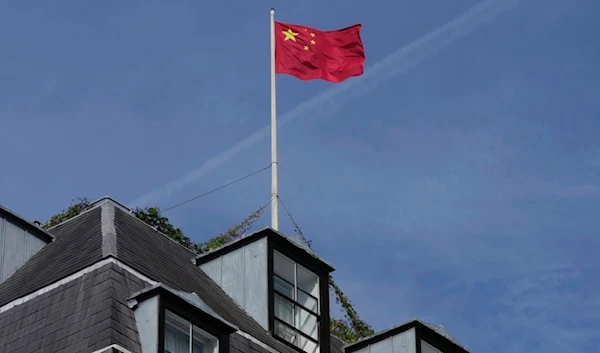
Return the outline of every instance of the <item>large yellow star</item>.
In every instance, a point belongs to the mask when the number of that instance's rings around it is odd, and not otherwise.
[[[281,34],[282,32],[285,36],[284,41],[291,40],[295,42],[296,42],[296,38],[295,37],[300,33],[295,33],[290,29],[286,30],[288,31],[282,31]]]

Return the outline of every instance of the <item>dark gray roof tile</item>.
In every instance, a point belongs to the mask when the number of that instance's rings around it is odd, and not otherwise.
[[[330,353],[344,353],[344,350],[345,342],[333,335],[330,335]]]
[[[230,351],[237,353],[270,353],[270,351],[266,349],[244,337],[238,334],[233,334],[230,338]]]

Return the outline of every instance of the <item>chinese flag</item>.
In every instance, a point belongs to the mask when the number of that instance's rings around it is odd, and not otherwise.
[[[359,24],[343,29],[331,31],[324,31],[301,25],[287,24],[275,21],[275,71],[279,74],[288,74],[302,80],[322,79],[330,82],[339,83],[351,77],[363,75],[364,70],[365,53],[360,36],[361,25]]]

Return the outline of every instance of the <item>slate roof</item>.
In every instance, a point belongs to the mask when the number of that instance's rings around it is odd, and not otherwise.
[[[4,305],[58,281],[107,257],[114,257],[153,280],[164,284],[174,289],[195,294],[219,315],[253,337],[282,353],[296,353],[295,349],[290,348],[274,338],[251,317],[204,272],[192,262],[196,254],[162,234],[122,209],[120,205],[109,200],[105,200],[89,210],[49,230],[56,240],[44,247],[13,275],[0,285],[0,306]],[[106,325],[110,324],[110,329],[129,339],[129,344],[135,352],[136,333],[124,333],[120,329],[124,324],[117,319],[102,322]],[[12,321],[11,325],[21,321],[25,303],[7,312],[0,314],[0,318],[6,322]],[[13,326],[10,330],[6,328],[8,335],[4,335],[6,341],[18,345],[20,334],[27,335],[27,339],[38,339],[38,333],[33,336],[25,331],[15,332]],[[64,339],[56,335],[49,335],[42,338],[53,344]],[[116,335],[105,338],[107,342],[119,343]],[[128,296],[142,288],[125,288]],[[72,322],[60,321],[67,328]],[[105,299],[114,302],[125,298]],[[82,332],[79,337],[84,340]]]
[[[163,283],[175,289],[191,293],[196,293],[203,301],[217,312],[221,317],[237,326],[242,330],[268,345],[283,353],[297,353],[295,350],[283,344],[271,336],[251,317],[203,271],[191,262],[196,254],[156,231],[145,223],[119,209],[115,209],[115,224],[117,231],[117,258],[133,268],[156,281]]]
[[[39,296],[34,299],[0,314],[0,353],[11,352],[19,353],[42,352],[92,352],[116,343],[132,353],[141,353],[141,349],[134,314],[126,303],[131,294],[156,287],[145,282],[114,264],[107,264],[77,279]],[[270,353],[268,350],[238,334],[232,334],[230,341],[230,353]],[[119,349],[113,348],[109,353],[120,353]]]
[[[28,353],[37,351],[46,352],[91,352],[115,343],[135,353],[141,353],[135,320],[132,312],[127,305],[127,297],[131,290],[138,290],[149,285],[114,264],[108,264],[74,280],[0,314],[0,352]]]
[[[332,335],[330,335],[330,353],[343,353],[344,351],[344,346],[347,344],[336,336]]]

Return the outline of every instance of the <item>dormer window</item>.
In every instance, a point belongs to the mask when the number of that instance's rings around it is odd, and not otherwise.
[[[314,273],[275,250],[273,258],[274,320],[274,334],[278,337],[309,353],[315,353],[319,346],[319,327],[321,323],[319,296],[319,277]]]
[[[229,353],[229,335],[238,329],[220,317],[195,294],[178,291],[159,283],[134,294],[128,300],[129,307],[133,309],[143,353]]]
[[[196,264],[244,309],[260,325],[280,342],[300,353],[330,353],[329,314],[329,292],[328,285],[329,275],[334,269],[309,248],[301,238],[282,234],[268,228],[241,238],[223,247],[196,258]]]

